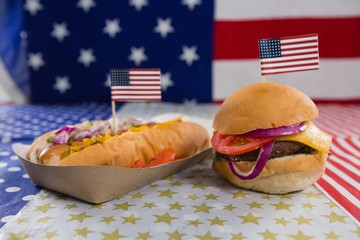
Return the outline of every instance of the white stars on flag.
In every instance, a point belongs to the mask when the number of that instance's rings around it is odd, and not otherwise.
[[[107,74],[106,75],[106,79],[103,83],[103,86],[106,87],[111,87],[111,80],[110,73],[109,73]]]
[[[197,49],[196,45],[191,47],[183,46],[182,51],[183,49],[183,53],[180,56],[180,60],[181,60],[185,61],[188,66],[190,66],[194,63],[193,62],[200,59],[199,55],[196,53]]]
[[[29,43],[29,49],[27,53],[27,60],[31,76],[35,83],[47,89],[50,94],[55,92],[56,98],[63,99],[76,97],[83,98],[91,98],[103,100],[111,86],[109,71],[113,68],[126,69],[145,68],[161,68],[165,71],[160,74],[161,93],[165,93],[166,101],[181,101],[186,98],[191,100],[204,93],[200,101],[205,101],[208,97],[205,93],[209,88],[200,93],[196,87],[188,88],[188,82],[198,84],[195,79],[202,79],[211,77],[207,72],[210,65],[206,53],[211,50],[209,37],[203,38],[204,33],[209,34],[208,27],[199,25],[205,15],[210,23],[212,19],[207,13],[209,4],[202,0],[180,0],[173,3],[160,3],[148,0],[135,0],[115,1],[111,4],[104,4],[97,0],[76,0],[67,4],[53,3],[43,0],[22,0],[27,23],[21,37]],[[89,91],[95,94],[84,94],[77,85],[83,84],[80,75],[88,79]],[[55,12],[63,12],[65,7],[69,14],[63,14],[59,17]],[[192,19],[191,26],[184,19],[188,17]],[[41,101],[42,95],[37,93],[37,101]],[[194,71],[194,67],[204,69],[204,71]],[[36,27],[40,20],[42,27]],[[173,92],[181,92],[182,96]]]
[[[166,38],[169,33],[174,32],[174,29],[171,25],[172,20],[171,18],[161,19],[163,18],[158,18],[157,21],[157,25],[154,29],[154,33],[155,32],[160,34],[162,38]]]
[[[169,72],[165,72],[167,73],[161,74],[161,88],[163,91],[167,91],[167,88],[173,86],[174,84],[174,83],[171,79],[171,73]]]
[[[120,22],[119,19],[109,20],[111,19],[106,19],[105,24],[105,28],[104,26],[103,32],[107,34],[112,38],[114,38],[117,33],[121,32]]]
[[[54,23],[53,26],[53,30],[50,35],[55,38],[60,42],[61,42],[65,39],[64,38],[70,35],[70,33],[67,28],[67,24],[63,22],[61,23]]]
[[[142,8],[148,5],[148,1],[146,0],[129,0],[129,5],[135,7],[136,11],[138,11],[138,12],[142,10]]]
[[[91,0],[79,0],[77,3],[77,5],[78,7],[83,9],[84,12],[89,12],[90,8],[95,7],[96,4],[95,1]]]
[[[187,6],[188,7],[190,11],[194,10],[195,6],[197,5],[201,5],[201,0],[182,0],[182,4]]]
[[[28,11],[29,11],[30,14],[34,16],[35,15],[39,12],[38,11],[42,10],[43,8],[43,7],[39,0],[26,0],[25,4],[24,5],[24,9]]]
[[[131,47],[130,52],[131,50],[131,53],[128,58],[129,61],[133,61],[134,62],[136,66],[140,66],[142,62],[147,60],[148,58],[145,54],[145,48],[143,47],[138,48],[134,47]]]
[[[92,49],[81,49],[80,51],[80,55],[78,59],[78,62],[83,63],[85,67],[89,67],[91,63],[95,62],[96,61],[96,57],[94,56],[93,51]]]
[[[53,89],[57,90],[58,91],[62,94],[64,94],[67,90],[71,89],[72,85],[70,84],[69,79],[67,76],[62,76],[64,77],[57,76],[55,79],[56,83],[53,85]]]
[[[41,53],[29,53],[28,56],[28,64],[34,71],[38,71],[40,68],[41,67],[45,65],[45,60],[44,62],[43,57]]]

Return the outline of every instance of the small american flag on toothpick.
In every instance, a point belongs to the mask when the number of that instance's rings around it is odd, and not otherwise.
[[[319,61],[318,38],[318,34],[310,34],[308,35],[295,36],[291,37],[277,38],[263,39],[258,42],[259,46],[261,69],[261,76],[276,74],[301,71],[314,70],[319,69]]]
[[[150,69],[114,69],[110,71],[111,87],[111,96],[113,101],[161,101],[161,87],[160,80],[161,78],[160,69],[154,68]]]
[[[117,131],[116,117],[115,102],[118,101],[128,102],[131,101],[161,101],[161,73],[160,69],[156,68],[150,68],[146,69],[113,69],[110,71],[111,89],[112,111],[113,123],[114,129],[114,133],[118,132]]]

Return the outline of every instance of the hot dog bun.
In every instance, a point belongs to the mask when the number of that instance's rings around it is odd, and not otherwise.
[[[210,144],[208,132],[204,128],[197,124],[190,122],[179,121],[159,125],[156,127],[150,127],[137,131],[128,131],[117,136],[114,136],[102,143],[96,144],[74,153],[60,160],[54,161],[50,161],[44,164],[60,166],[78,166],[93,165],[130,167],[134,167],[135,161],[139,160],[146,165],[153,159],[156,154],[166,149],[173,149],[175,152],[175,158],[179,159],[191,156],[203,150],[210,148]],[[39,163],[39,153],[48,147],[47,139],[54,136],[56,131],[52,131],[42,136],[33,143],[28,154],[29,160],[33,162]]]
[[[224,134],[242,134],[257,129],[266,129],[291,125],[316,118],[319,116],[318,110],[316,105],[307,95],[292,87],[277,83],[271,82],[260,82],[245,87],[238,90],[226,98],[216,114],[213,121],[213,128]]]

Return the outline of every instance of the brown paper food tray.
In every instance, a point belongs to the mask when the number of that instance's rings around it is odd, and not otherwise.
[[[206,150],[196,155],[164,165],[152,168],[137,169],[108,166],[50,166],[32,163],[26,159],[26,154],[30,146],[17,143],[12,145],[12,149],[17,156],[33,183],[41,187],[53,190],[91,203],[100,203],[111,200],[119,196],[138,189],[149,184],[154,181],[182,170],[195,164],[203,160],[211,154],[211,149]]]

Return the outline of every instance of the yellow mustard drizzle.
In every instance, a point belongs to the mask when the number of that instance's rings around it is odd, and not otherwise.
[[[181,118],[178,118],[174,119],[167,121],[163,123],[159,123],[153,124],[144,125],[136,127],[129,128],[127,131],[128,132],[137,132],[149,129],[150,128],[157,128],[170,124],[178,122],[181,122],[182,120]]]
[[[71,143],[70,151],[69,154],[73,154],[74,153],[82,150],[93,145],[98,143],[102,143],[111,138],[112,136],[107,130],[104,136],[99,134],[90,138],[85,138],[80,142],[75,142]]]
[[[105,135],[98,134],[97,136],[94,136],[90,138],[85,138],[80,142],[75,142],[71,143],[70,151],[66,154],[63,156],[66,157],[72,154],[80,151],[86,148],[96,144],[98,143],[102,143],[115,136],[119,136],[120,134],[111,135],[107,130],[105,134]],[[177,118],[163,123],[149,124],[130,128],[126,131],[124,132],[137,132],[146,130],[150,128],[157,128],[170,124],[178,122],[181,122],[182,120],[181,118]]]

